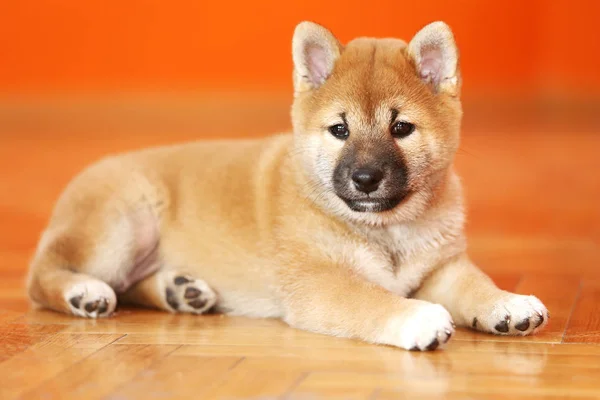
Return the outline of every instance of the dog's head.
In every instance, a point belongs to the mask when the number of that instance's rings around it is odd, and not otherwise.
[[[458,146],[461,115],[458,53],[452,33],[446,24],[437,22],[427,25],[407,44],[399,39],[381,39],[359,38],[343,46],[325,27],[309,22],[302,22],[296,27],[293,43],[295,101],[292,110],[296,153],[311,182],[310,192],[331,210],[353,219],[377,223],[414,217],[426,207],[437,185],[447,173]]]

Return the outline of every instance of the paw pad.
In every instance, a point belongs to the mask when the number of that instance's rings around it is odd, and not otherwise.
[[[165,297],[166,295],[166,300],[170,307],[171,307],[175,310],[179,310],[179,303],[177,300],[176,295],[174,290],[170,288],[166,288]]]
[[[87,317],[103,317],[109,314],[107,312],[110,307],[110,301],[105,297],[101,297],[90,301],[86,301],[82,308],[83,295],[78,295],[70,298],[69,303],[73,308],[74,314]]]
[[[179,285],[177,286],[183,285],[187,283],[191,283],[192,281],[187,278],[183,276],[177,276],[174,280],[175,285]]]
[[[179,275],[169,278],[165,292],[165,299],[167,303],[172,310],[181,312],[202,313],[206,311],[216,303],[216,295],[205,282],[187,276]]]
[[[109,316],[115,309],[117,301],[114,291],[106,283],[99,281],[91,281],[81,282],[74,285],[63,295],[72,313],[78,316],[91,318],[104,317]]]
[[[108,298],[103,297],[90,301],[85,302],[82,310],[82,303],[83,295],[78,295],[70,298],[69,301],[72,307],[73,307],[81,312],[85,312],[89,316],[102,316],[107,313],[110,305]]]
[[[508,317],[505,317],[505,319],[497,324],[496,324],[494,328],[499,332],[503,333],[507,333],[509,330],[509,323],[510,321]]]
[[[542,313],[538,313],[537,316],[538,317],[536,323],[535,328],[536,328],[543,324],[545,320],[544,315]],[[550,317],[549,312],[547,315],[548,319]]]
[[[432,351],[438,348],[439,344],[439,343],[438,339],[434,339],[426,348],[425,350],[430,351]]]
[[[89,313],[96,311],[97,311],[99,315],[107,311],[108,307],[108,300],[105,298],[101,298],[94,301],[88,302],[84,305],[85,310]]]
[[[202,292],[198,289],[194,287],[187,287],[184,296],[184,298],[189,299],[196,299]]]
[[[482,304],[480,309],[473,321],[471,325],[473,329],[504,335],[528,335],[535,332],[539,328],[543,327],[548,320],[549,315],[547,309],[536,297],[509,293],[505,293],[502,297],[492,302]]]
[[[446,329],[445,331],[445,335],[441,341],[436,337],[429,344],[423,348],[423,351],[432,351],[437,349],[440,345],[440,343],[446,344],[451,338],[453,333],[452,330]],[[411,348],[410,347],[410,351],[418,351],[422,350],[417,346],[415,346]]]
[[[71,297],[69,301],[72,306],[78,309],[80,308],[82,297],[83,299],[83,295],[81,295],[77,296]]]
[[[199,309],[203,308],[206,304],[206,302],[205,300],[197,299],[187,303],[195,309]]]
[[[519,323],[515,325],[515,328],[520,331],[525,331],[530,328],[530,323],[529,319],[525,319]]]

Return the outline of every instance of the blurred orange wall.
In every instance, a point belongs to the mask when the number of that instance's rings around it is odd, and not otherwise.
[[[285,1],[121,0],[22,0],[3,2],[0,18],[0,92],[28,92],[102,89],[110,91],[148,89],[195,90],[209,88],[246,88],[287,89],[291,84],[290,38],[296,23],[306,18],[324,24],[343,42],[357,36],[391,36],[409,39],[423,24],[440,19],[449,23],[454,30],[461,50],[465,92],[475,93],[479,91],[596,93],[600,93],[600,34],[597,26],[600,15],[600,0],[477,1],[473,0],[383,1],[360,1],[326,2],[322,0]]]

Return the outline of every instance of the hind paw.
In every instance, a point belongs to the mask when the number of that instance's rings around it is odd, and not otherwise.
[[[193,278],[187,275],[171,273],[167,279],[165,291],[165,300],[172,312],[184,312],[198,314],[206,312],[216,303],[217,297],[214,291],[209,287],[207,283],[201,280]]]
[[[91,280],[87,282],[81,282],[74,285],[67,291],[64,297],[72,313],[77,316],[91,318],[107,317],[111,315],[114,311],[117,303],[116,296],[112,288],[102,281]]]

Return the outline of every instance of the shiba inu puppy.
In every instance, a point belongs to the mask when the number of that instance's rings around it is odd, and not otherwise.
[[[259,140],[196,143],[149,150],[107,158],[83,172],[65,190],[40,241],[31,266],[27,289],[32,300],[43,306],[80,317],[109,317],[119,301],[175,312],[202,314],[210,309],[232,315],[279,318],[299,329],[419,350],[432,350],[449,341],[456,324],[491,333],[507,335],[528,335],[542,328],[548,321],[548,311],[537,298],[501,291],[465,255],[464,215],[460,181],[452,167],[459,140],[461,117],[459,57],[449,26],[439,21],[426,26],[407,44],[401,40],[360,38],[343,45],[326,29],[309,21],[298,24],[292,42],[294,67],[293,133]]]

